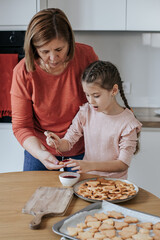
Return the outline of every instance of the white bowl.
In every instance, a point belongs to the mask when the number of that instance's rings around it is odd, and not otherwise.
[[[63,186],[69,187],[73,186],[76,182],[77,183],[80,177],[80,174],[75,172],[64,172],[59,175],[60,182],[61,182]]]

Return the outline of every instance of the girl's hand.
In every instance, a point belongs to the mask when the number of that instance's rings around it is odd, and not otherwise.
[[[78,170],[77,173],[85,173],[91,171],[92,171],[92,163],[84,160],[75,160],[70,158],[69,160],[70,160],[69,162],[65,163],[65,166],[69,167],[73,167],[72,170]]]
[[[61,139],[54,133],[53,132],[45,131],[44,133],[47,138],[46,137],[46,141],[47,145],[48,145],[56,149],[57,151],[60,146],[60,143]]]
[[[62,156],[62,152],[65,152],[70,150],[70,148],[68,140],[66,140],[62,138],[60,139],[55,133],[47,131],[44,132],[44,133],[47,138],[46,139],[47,144],[52,147],[55,148],[55,149],[60,156]]]

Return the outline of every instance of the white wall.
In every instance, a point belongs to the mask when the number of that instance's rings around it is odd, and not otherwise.
[[[160,83],[160,48],[157,48],[146,45],[143,44],[143,37],[144,35],[140,32],[100,32],[102,31],[96,32],[83,32],[75,32],[76,41],[85,43],[93,46],[97,54],[101,60],[105,60],[110,61],[115,64],[118,68],[120,72],[123,81],[131,82],[131,94],[126,94],[129,104],[133,107],[160,107],[160,99],[159,95]]]
[[[0,173],[7,172],[22,171],[23,169],[24,154],[24,150],[17,140],[13,134],[12,129],[12,125],[9,123],[0,123]]]

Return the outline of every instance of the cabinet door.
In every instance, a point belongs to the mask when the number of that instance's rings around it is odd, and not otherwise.
[[[55,8],[59,8],[63,10],[67,16],[72,26],[73,30],[125,30],[125,20],[126,4],[126,0],[53,0],[48,0],[48,7],[50,8],[54,7]]]
[[[128,179],[138,185],[138,186],[143,188],[149,191],[159,197],[160,197],[160,192],[159,185],[157,185],[160,181],[160,158],[160,129],[155,129],[151,128],[153,129],[146,129],[142,130],[140,137],[140,150],[138,154],[134,155],[129,170]]]
[[[23,28],[22,26],[27,26],[29,22],[32,17],[36,12],[36,0],[0,0],[0,27],[6,29],[11,27],[9,26],[20,26],[21,29],[25,29],[25,27]]]
[[[160,0],[127,0],[127,29],[125,30],[129,30],[148,31],[159,31],[160,29]]]
[[[1,123],[0,126],[0,173],[7,172],[23,171],[24,154],[24,150],[17,140],[13,134],[11,124],[3,123]]]

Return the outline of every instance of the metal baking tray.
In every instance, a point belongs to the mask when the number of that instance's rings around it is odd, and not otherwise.
[[[69,239],[73,239],[74,240],[78,238],[72,237],[60,231],[60,229],[66,220],[69,219],[75,215],[84,211],[89,211],[95,209],[100,209],[102,205],[102,202],[97,202],[99,203],[93,203],[79,211],[78,211],[74,214],[73,214],[66,218],[53,225],[52,229],[53,231],[54,232],[59,235],[60,235]]]
[[[69,236],[64,230],[64,226],[67,224],[72,227],[76,227],[77,223],[83,222],[82,217],[84,220],[86,215],[91,215],[93,216],[95,212],[102,212],[101,208],[102,208],[103,205],[103,212],[115,210],[116,211],[118,211],[124,214],[124,216],[130,216],[137,217],[139,220],[139,222],[150,222],[155,223],[160,222],[160,217],[142,212],[138,211],[123,207],[113,203],[111,203],[107,201],[103,201],[101,202],[93,203],[79,211],[60,221],[53,225],[52,229],[55,233],[64,237],[70,239],[76,240],[77,238]]]

